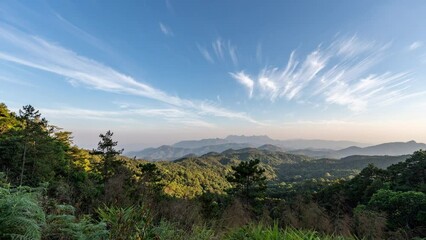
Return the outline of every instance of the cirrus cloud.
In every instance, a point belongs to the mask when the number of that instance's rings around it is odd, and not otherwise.
[[[296,51],[292,51],[284,68],[267,66],[260,70],[257,76],[250,76],[242,71],[231,73],[232,78],[236,79],[245,87],[249,89],[249,98],[256,94],[259,98],[267,98],[273,101],[280,98],[284,98],[288,101],[302,101],[312,99],[323,103],[343,106],[354,112],[362,111],[373,105],[382,105],[404,99],[410,96],[416,96],[425,92],[416,92],[409,87],[409,83],[413,80],[411,72],[405,72],[393,73],[389,71],[384,73],[375,73],[372,68],[384,60],[389,44],[378,44],[374,42],[363,41],[354,36],[349,38],[342,38],[334,41],[326,47],[320,46],[301,59],[296,56]]]
[[[260,123],[243,112],[237,112],[200,100],[186,99],[171,95],[146,83],[143,83],[128,75],[122,73],[106,65],[78,54],[57,44],[48,41],[36,36],[31,35],[6,25],[0,25],[0,60],[56,74],[64,77],[74,85],[80,85],[94,89],[109,92],[133,95],[155,100],[161,103],[167,104],[186,112],[197,115],[219,117],[246,121],[257,124]]]

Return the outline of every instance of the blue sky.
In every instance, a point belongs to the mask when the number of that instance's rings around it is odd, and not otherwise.
[[[172,143],[178,140],[225,136],[229,134],[265,134],[278,139],[298,138],[348,140],[371,143],[414,140],[426,142],[426,32],[426,1],[173,1],[6,1],[0,1],[0,100],[14,110],[31,103],[55,125],[73,131],[76,143],[83,147],[94,147],[99,133],[111,129],[122,146],[129,150]]]

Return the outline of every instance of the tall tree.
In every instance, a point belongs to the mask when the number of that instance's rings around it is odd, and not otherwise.
[[[101,157],[101,161],[98,165],[98,169],[102,175],[104,182],[108,179],[113,175],[115,170],[120,164],[119,160],[117,160],[117,156],[123,152],[123,149],[119,150],[115,148],[118,143],[112,140],[113,133],[109,130],[104,134],[100,134],[101,141],[99,141],[97,149],[92,152]]]
[[[128,178],[126,169],[123,167],[121,162],[117,158],[123,151],[123,149],[119,150],[115,148],[118,143],[112,140],[113,133],[109,130],[104,134],[100,134],[101,141],[99,141],[97,150],[93,150],[93,153],[100,156],[100,162],[96,164],[96,168],[101,175],[103,187],[104,203],[113,201],[117,201],[117,197],[122,197],[123,181]]]
[[[145,199],[150,198],[154,198],[159,196],[164,185],[161,182],[162,178],[162,174],[155,163],[146,163],[144,164],[139,164],[138,167],[141,173],[137,174],[138,180],[134,185],[137,187],[134,189],[135,195],[138,199],[142,195]]]
[[[22,185],[27,157],[27,152],[30,147],[35,149],[37,143],[35,139],[38,135],[43,133],[47,128],[47,121],[43,118],[41,118],[41,115],[38,110],[34,110],[36,109],[30,105],[25,105],[22,110],[19,110],[19,119],[21,119],[24,124],[23,139],[23,146],[22,163],[20,177],[20,185]]]
[[[64,159],[65,153],[62,144],[53,137],[53,133],[55,132],[55,127],[48,125],[48,121],[44,118],[42,118],[40,112],[30,105],[28,105],[23,107],[23,109],[19,111],[18,119],[22,122],[23,126],[21,131],[17,132],[21,138],[22,157],[20,179],[20,186],[24,183],[32,185],[37,185],[42,182],[49,182],[58,174],[57,169],[64,167]]]
[[[56,175],[55,170],[58,165],[63,163],[63,159],[64,153],[59,143],[52,137],[53,129],[35,108],[28,104],[21,109],[16,117],[3,109],[2,114],[2,120],[8,117],[16,119],[12,121],[3,121],[2,125],[6,122],[5,132],[0,135],[0,163],[2,167],[2,171],[6,172],[8,176],[14,184],[35,186],[43,182],[48,182]]]
[[[247,204],[251,201],[258,197],[262,196],[262,195],[266,189],[266,177],[262,174],[264,174],[265,170],[259,167],[260,160],[257,159],[246,162],[242,162],[236,166],[232,166],[233,174],[228,176],[226,179],[234,185],[233,192],[239,195],[244,199],[245,199]]]

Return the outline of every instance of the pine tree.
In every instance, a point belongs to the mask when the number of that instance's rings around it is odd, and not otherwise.
[[[100,134],[101,141],[99,141],[97,149],[92,151],[92,153],[100,156],[101,160],[96,166],[101,175],[102,179],[103,187],[104,198],[104,202],[107,202],[108,198],[108,194],[112,192],[107,192],[108,188],[108,184],[111,179],[118,173],[119,169],[122,164],[117,158],[123,151],[123,149],[119,150],[115,149],[118,143],[112,140],[113,133],[109,130],[104,134]]]
[[[251,201],[255,200],[257,197],[261,197],[266,189],[266,177],[262,174],[266,171],[258,166],[260,161],[257,159],[246,162],[241,162],[239,165],[231,167],[234,172],[233,174],[227,177],[227,180],[233,184],[234,188],[232,189],[235,194],[239,195],[245,200],[247,204]]]
[[[118,143],[112,140],[113,133],[109,130],[104,134],[100,134],[99,136],[101,139],[96,150],[93,150],[93,153],[101,157],[101,161],[98,165],[98,169],[102,175],[104,181],[108,180],[112,176],[113,176],[116,169],[120,164],[120,160],[117,160],[117,156],[123,152],[123,149],[119,150],[115,149]]]

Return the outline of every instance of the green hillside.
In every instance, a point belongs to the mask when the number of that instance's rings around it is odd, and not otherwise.
[[[255,148],[246,148],[238,150],[228,150],[221,153],[212,153],[204,155],[200,157],[189,157],[180,159],[173,162],[158,162],[157,164],[163,174],[164,192],[169,195],[179,197],[190,198],[201,195],[206,192],[223,193],[230,186],[225,177],[231,172],[231,166],[237,165],[243,161],[248,161],[256,159],[260,159],[260,165],[265,171],[265,175],[269,181],[270,185],[278,184],[282,182],[293,183],[302,183],[306,181],[316,180],[321,181],[330,181],[342,178],[349,178],[353,177],[370,164],[385,168],[391,165],[405,160],[409,156],[353,156],[344,158],[339,160],[331,159],[321,159],[317,160],[304,156],[266,150],[262,150]]]
[[[28,105],[17,113],[10,112],[4,104],[0,104],[0,239],[195,239],[404,239],[426,236],[426,151],[417,151],[408,156],[393,157],[385,156],[352,156],[338,160],[332,159],[315,160],[308,157],[263,149],[249,148],[206,154],[200,157],[187,157],[171,162],[150,162],[121,156],[122,150],[117,148],[113,133],[109,131],[100,135],[98,147],[92,150],[81,149],[72,143],[72,134],[49,124],[36,109]]]

